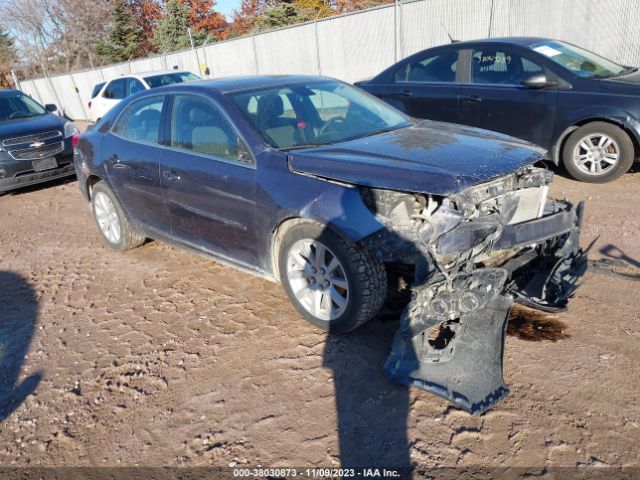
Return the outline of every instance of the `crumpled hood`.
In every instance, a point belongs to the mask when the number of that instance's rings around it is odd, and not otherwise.
[[[369,187],[445,195],[453,194],[472,186],[515,171],[542,159],[546,150],[524,141],[490,131],[441,122],[423,121],[415,125],[390,132],[332,145],[293,151],[289,153],[289,165],[294,172],[313,175],[321,177]]]
[[[3,139],[22,136],[55,130],[63,131],[64,124],[64,120],[57,116],[52,114],[46,114],[35,117],[23,118],[14,119],[0,122],[0,140]]]

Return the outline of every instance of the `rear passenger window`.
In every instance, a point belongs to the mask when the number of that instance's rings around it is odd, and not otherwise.
[[[217,107],[202,97],[190,95],[175,95],[173,106],[171,124],[171,146],[193,152],[236,161],[244,163],[250,163],[249,156],[244,154],[244,150],[240,144],[239,136]]]
[[[112,81],[108,84],[103,94],[104,98],[115,99],[124,99],[126,96],[126,79],[120,79]]]
[[[395,75],[396,82],[455,82],[458,53],[456,50],[425,58],[421,60],[403,66]]]
[[[120,115],[113,128],[112,132],[118,135],[131,140],[153,143],[159,143],[159,134],[164,96],[154,96],[133,103]]]

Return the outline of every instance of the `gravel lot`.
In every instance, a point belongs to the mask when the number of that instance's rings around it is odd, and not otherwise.
[[[597,260],[567,312],[552,317],[518,310],[510,325],[505,354],[505,376],[512,393],[494,409],[481,417],[471,417],[432,395],[398,386],[385,378],[382,369],[398,321],[379,318],[350,335],[328,336],[300,319],[279,286],[161,243],[152,242],[124,254],[110,250],[103,242],[74,180],[0,196],[0,465],[81,465],[262,466],[416,465],[416,471],[437,466],[525,466],[538,473],[555,466],[595,466],[640,467],[640,307],[637,302],[640,277],[640,168],[617,181],[606,185],[580,184],[557,175],[551,195],[588,200],[583,244],[596,240],[590,257]]]

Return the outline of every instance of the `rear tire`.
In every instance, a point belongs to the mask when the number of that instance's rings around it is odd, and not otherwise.
[[[628,134],[618,126],[604,122],[593,122],[580,127],[572,133],[566,142],[562,154],[562,162],[568,173],[576,180],[592,183],[605,183],[617,179],[629,170],[633,163],[635,156],[634,144]]]
[[[91,193],[91,208],[99,230],[107,244],[112,248],[119,251],[125,251],[139,246],[143,244],[146,238],[135,225],[131,224],[124,211],[115,196],[103,180],[93,186]]]
[[[316,223],[304,222],[292,226],[285,234],[280,243],[278,254],[278,268],[283,288],[298,311],[306,320],[326,331],[334,333],[343,333],[351,331],[364,324],[378,313],[386,297],[387,279],[384,265],[370,252],[360,245],[348,243],[332,231]]]

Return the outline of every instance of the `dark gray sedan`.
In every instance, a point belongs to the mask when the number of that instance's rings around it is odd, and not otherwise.
[[[626,172],[640,153],[640,75],[636,68],[619,65],[596,54],[565,42],[540,38],[497,38],[454,43],[422,51],[395,64],[371,80],[357,85],[415,117],[458,123],[500,132],[538,144],[551,152],[551,160],[564,166],[571,176],[581,181],[599,183],[614,180]]]

